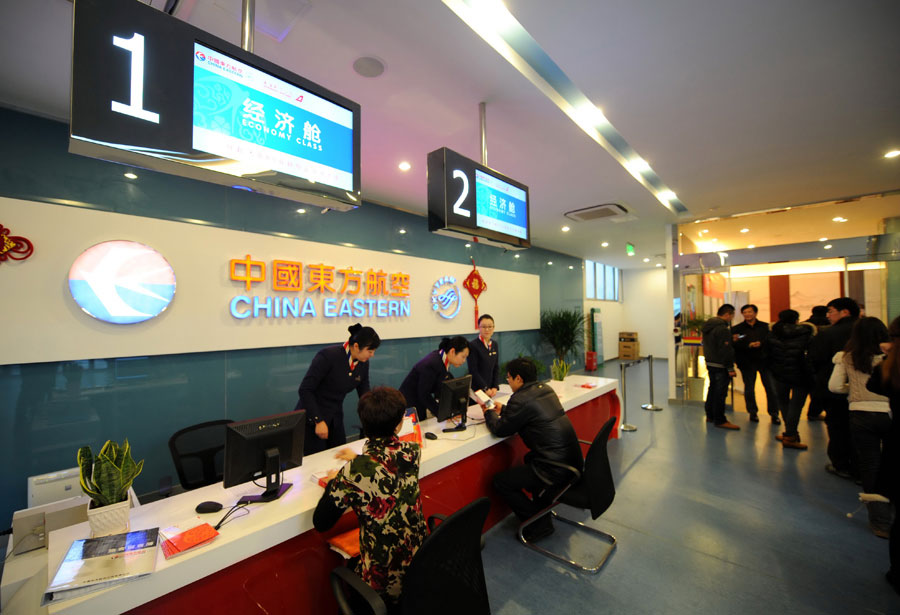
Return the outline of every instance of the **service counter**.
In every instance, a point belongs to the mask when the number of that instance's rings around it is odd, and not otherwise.
[[[324,535],[312,530],[312,516],[323,489],[312,481],[311,474],[340,466],[332,450],[305,457],[302,466],[286,472],[284,480],[294,484],[278,501],[248,506],[249,514],[238,513],[220,529],[220,535],[210,544],[166,561],[160,550],[155,573],[146,577],[41,609],[36,603],[72,541],[90,535],[86,522],[50,533],[45,567],[15,595],[4,599],[11,612],[89,615],[129,612],[136,615],[165,615],[189,612],[293,614],[331,614],[337,611],[328,580],[330,570],[341,563],[341,558],[327,547],[326,537],[350,529],[357,522],[353,514],[346,514],[334,529]],[[422,430],[438,433],[440,440],[424,440],[420,485],[426,515],[449,514],[477,497],[488,496],[492,501],[486,529],[503,519],[511,511],[491,490],[491,478],[499,471],[520,462],[526,448],[517,435],[503,440],[492,436],[483,424],[471,425],[463,432],[443,434],[434,418],[421,423]],[[620,408],[614,379],[570,375],[563,383],[552,383],[581,440],[592,440],[609,416],[619,416]],[[163,527],[195,515],[194,508],[200,501],[215,500],[226,506],[221,512],[205,515],[213,526],[239,497],[261,491],[250,482],[227,490],[220,483],[140,506],[131,512],[131,529]],[[43,557],[39,551],[28,555],[27,562]],[[350,445],[361,451],[362,441]]]

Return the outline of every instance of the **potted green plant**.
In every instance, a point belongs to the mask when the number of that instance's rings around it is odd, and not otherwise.
[[[556,358],[551,366],[551,379],[556,380],[562,380],[569,372],[574,362],[566,362],[569,356],[574,356],[578,348],[583,345],[585,316],[581,311],[576,309],[562,309],[558,310],[546,310],[541,313],[540,326],[540,333],[542,338],[553,347]]]
[[[122,446],[115,442],[108,440],[101,449],[98,455],[94,457],[90,446],[81,447],[77,454],[77,460],[80,471],[80,482],[82,490],[91,498],[87,513],[92,532],[95,537],[128,531],[130,502],[129,491],[134,480],[142,471],[144,459],[136,463],[132,458],[130,445],[126,437]]]

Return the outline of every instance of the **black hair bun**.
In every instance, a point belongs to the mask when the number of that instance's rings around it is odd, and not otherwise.
[[[348,330],[351,335],[352,336],[359,332],[362,328],[362,326],[359,322],[355,324],[348,327]]]

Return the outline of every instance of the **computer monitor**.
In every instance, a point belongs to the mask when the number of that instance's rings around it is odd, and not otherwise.
[[[457,416],[462,418],[456,426],[442,429],[445,432],[466,430],[466,419],[469,402],[469,392],[471,388],[472,375],[467,375],[462,377],[443,381],[441,387],[437,417],[438,421],[443,422]]]
[[[238,503],[269,502],[282,496],[292,484],[282,482],[282,471],[302,465],[306,411],[299,410],[291,412],[236,422],[227,425],[224,461],[224,487],[229,488],[265,475],[266,482],[263,494],[242,497]]]

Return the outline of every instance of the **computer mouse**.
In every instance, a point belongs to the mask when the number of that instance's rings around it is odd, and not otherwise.
[[[200,503],[196,506],[195,511],[200,514],[214,513],[219,511],[224,507],[221,503],[213,501],[205,501]]]
[[[435,433],[431,432],[425,432],[425,438],[431,440],[436,440],[439,438],[438,437]]]

